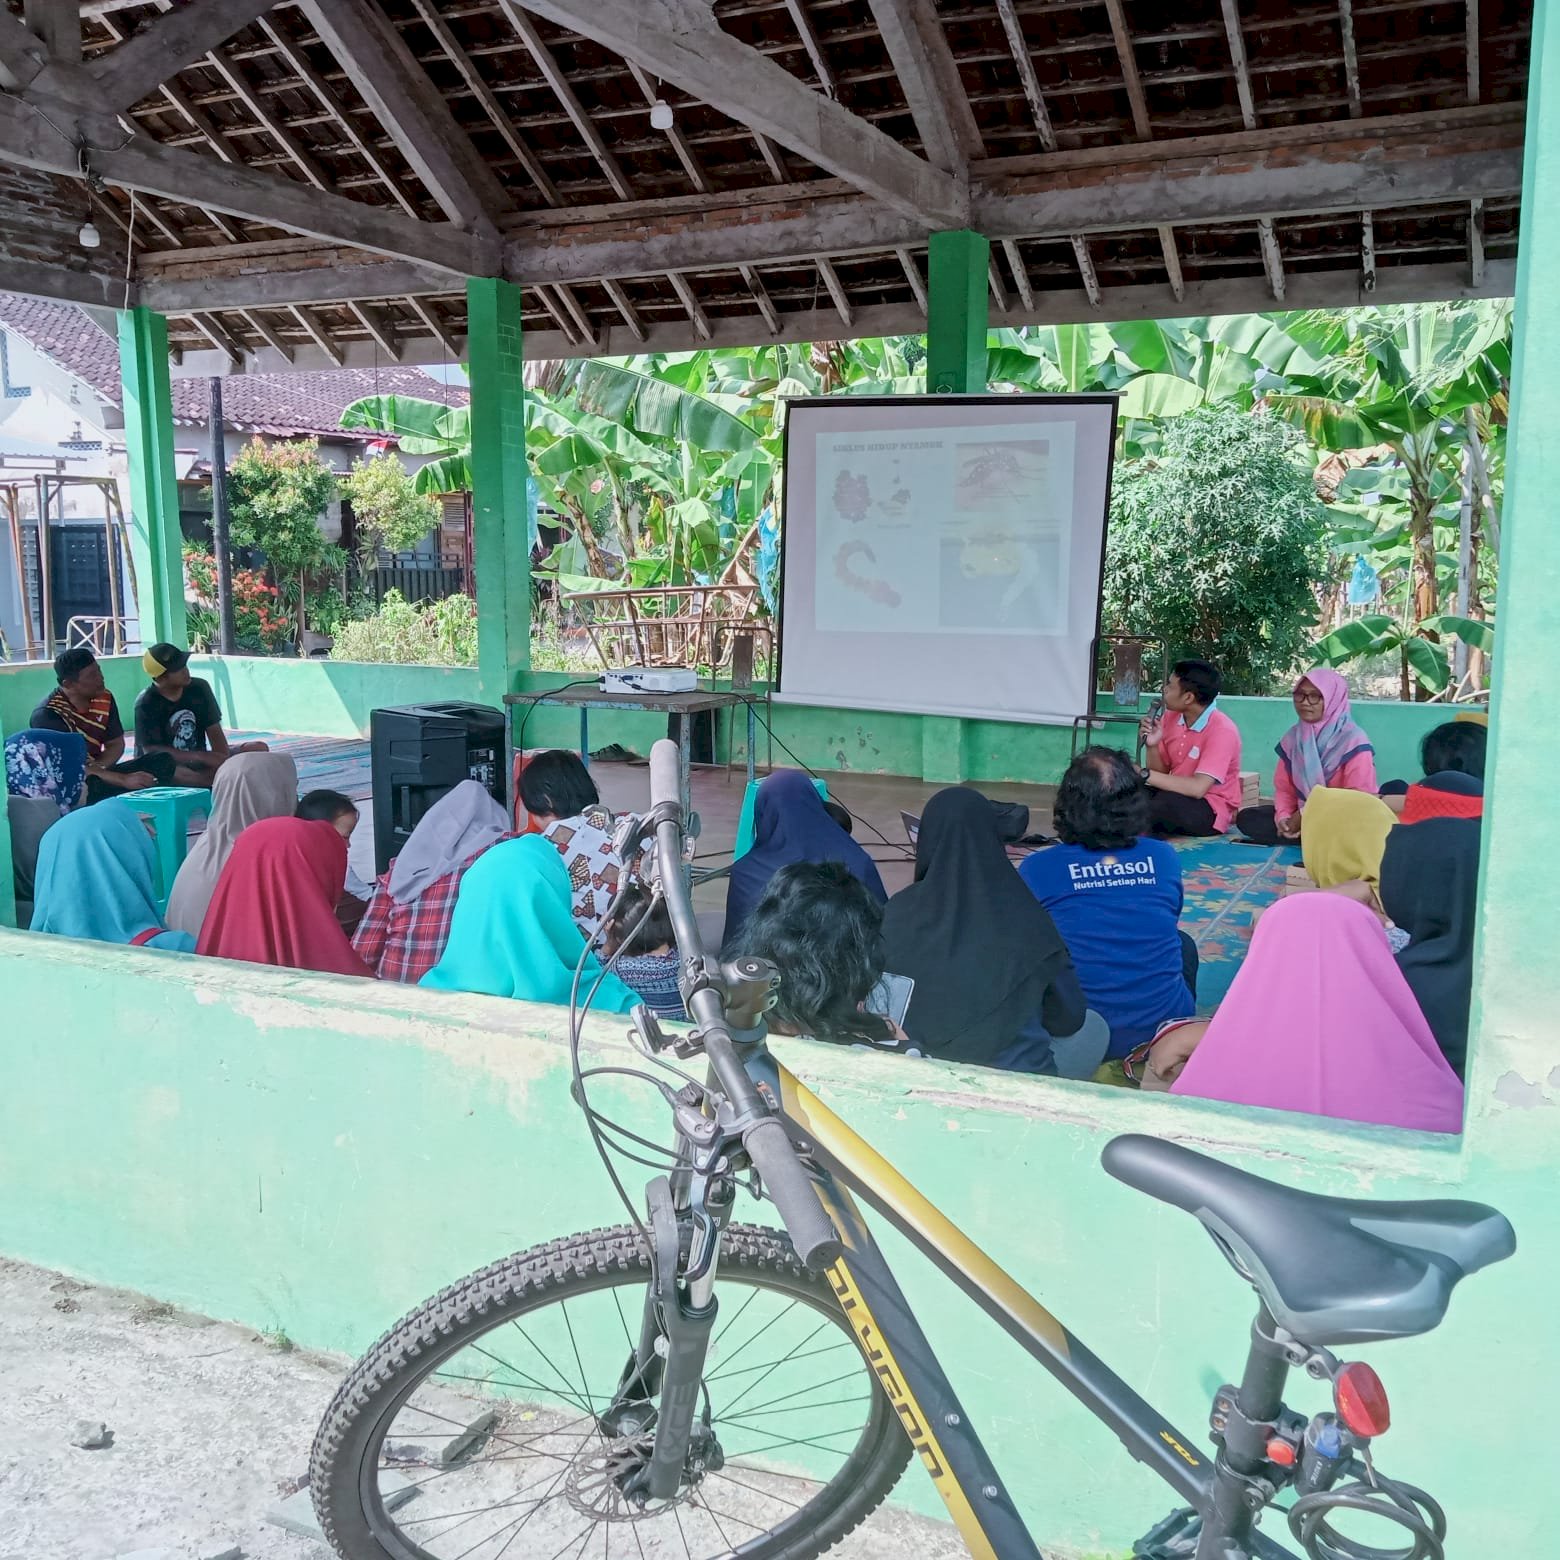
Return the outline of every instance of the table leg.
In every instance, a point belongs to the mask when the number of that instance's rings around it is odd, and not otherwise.
[[[590,762],[590,754],[588,728],[589,714],[589,706],[582,704],[580,708],[580,755],[583,763],[588,769]]]

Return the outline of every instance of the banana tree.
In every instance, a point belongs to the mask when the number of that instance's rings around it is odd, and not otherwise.
[[[1445,692],[1451,682],[1451,667],[1445,641],[1454,638],[1489,655],[1494,652],[1494,623],[1443,613],[1417,622],[1381,614],[1368,614],[1340,625],[1316,643],[1316,653],[1323,664],[1336,667],[1366,658],[1390,654],[1398,656],[1400,672],[1400,698],[1406,702],[1413,698],[1415,683],[1430,697]]]
[[[1437,615],[1440,599],[1434,526],[1438,477],[1455,472],[1467,443],[1465,413],[1469,408],[1503,423],[1510,364],[1510,303],[1488,299],[1473,303],[1348,311],[1294,316],[1283,327],[1298,351],[1275,367],[1284,385],[1264,395],[1268,406],[1303,428],[1316,446],[1336,451],[1386,445],[1408,481],[1408,532],[1413,548],[1413,619],[1422,624]]]

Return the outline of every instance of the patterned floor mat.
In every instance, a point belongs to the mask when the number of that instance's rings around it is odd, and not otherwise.
[[[1287,868],[1301,861],[1298,847],[1265,848],[1222,840],[1175,841],[1181,859],[1185,900],[1180,924],[1197,943],[1201,961],[1198,985],[1199,1011],[1209,1013],[1223,997],[1247,952],[1255,913],[1278,898],[1283,887]]]
[[[365,739],[341,739],[260,731],[232,731],[229,738],[234,742],[263,740],[274,750],[289,753],[297,763],[300,793],[321,789],[336,790],[359,802],[370,800],[372,795],[370,745]]]

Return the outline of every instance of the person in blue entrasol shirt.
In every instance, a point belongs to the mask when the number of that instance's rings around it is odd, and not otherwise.
[[[1162,1022],[1194,1015],[1197,950],[1177,924],[1184,899],[1178,855],[1167,842],[1144,837],[1149,821],[1149,799],[1136,767],[1123,751],[1093,746],[1076,756],[1063,778],[1055,801],[1054,826],[1062,843],[1031,855],[1019,869],[1024,881],[1050,915],[1068,947],[1089,1007],[1101,1014],[1111,1026],[1108,1058],[1120,1058],[1153,1036]]]

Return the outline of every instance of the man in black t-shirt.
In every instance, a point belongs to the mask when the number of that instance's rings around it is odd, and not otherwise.
[[[137,754],[171,754],[175,767],[177,785],[209,787],[219,766],[235,752],[267,751],[267,745],[258,741],[231,747],[222,728],[220,707],[209,684],[188,672],[189,652],[162,641],[143,653],[143,665],[153,683],[138,696],[134,710]]]
[[[90,804],[121,793],[174,783],[175,764],[168,754],[145,755],[144,749],[135,760],[124,760],[124,729],[115,698],[106,687],[102,668],[89,648],[77,647],[64,650],[55,658],[56,690],[34,709],[28,725],[33,728],[81,735],[86,743],[87,769],[85,801]]]

